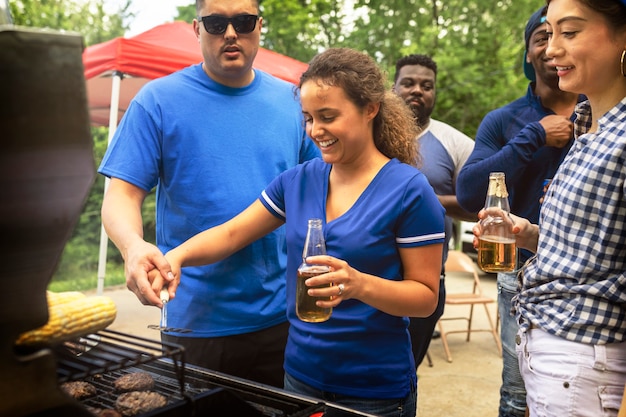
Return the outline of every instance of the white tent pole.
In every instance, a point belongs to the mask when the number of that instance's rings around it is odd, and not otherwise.
[[[120,91],[121,87],[121,81],[124,75],[119,71],[114,71],[112,75],[112,85],[110,106],[109,129],[107,146],[110,144],[117,127]],[[103,293],[106,270],[108,243],[108,237],[103,225],[101,225],[100,245],[97,276],[97,295],[102,295]],[[108,177],[105,177],[104,194],[106,194],[110,180]]]

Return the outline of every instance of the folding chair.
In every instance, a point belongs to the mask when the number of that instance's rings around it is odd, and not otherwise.
[[[458,317],[445,317],[445,314],[439,319],[438,324],[444,349],[448,362],[452,362],[452,358],[449,347],[447,336],[453,333],[467,333],[466,341],[470,342],[470,336],[472,332],[487,332],[491,333],[493,337],[500,355],[502,355],[502,348],[500,338],[497,332],[497,325],[494,324],[489,311],[488,304],[495,303],[494,299],[484,294],[482,289],[479,275],[472,259],[466,254],[460,251],[449,251],[447,260],[445,266],[446,273],[451,272],[457,272],[471,277],[473,282],[471,292],[457,293],[449,291],[446,287],[446,305],[469,305],[469,315]],[[485,310],[489,325],[489,329],[472,329],[472,323],[475,304],[482,304]],[[441,322],[449,320],[467,320],[467,328],[462,330],[453,330],[445,331]]]

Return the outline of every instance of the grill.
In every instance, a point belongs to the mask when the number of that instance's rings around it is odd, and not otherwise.
[[[88,382],[96,387],[97,395],[81,401],[82,406],[88,409],[114,409],[116,400],[119,394],[114,388],[114,380],[126,374],[136,372],[148,372],[156,382],[153,390],[167,398],[168,405],[141,415],[146,416],[205,416],[212,417],[233,416],[242,417],[275,416],[307,417],[330,410],[341,410],[347,416],[364,416],[368,415],[312,398],[298,395],[268,386],[206,369],[184,365],[184,349],[176,345],[133,336],[110,330],[105,330],[73,342],[57,346],[54,350],[57,361],[57,376],[59,383],[76,380]]]

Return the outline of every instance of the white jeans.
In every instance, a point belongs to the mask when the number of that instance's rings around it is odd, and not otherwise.
[[[520,369],[527,391],[527,403],[531,417],[616,417],[620,406],[626,380],[626,342],[603,345],[592,345],[574,342],[552,335],[540,329],[531,329],[526,333],[518,332],[516,340],[516,351],[519,359]]]

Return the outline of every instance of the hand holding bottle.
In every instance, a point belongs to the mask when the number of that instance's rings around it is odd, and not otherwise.
[[[486,215],[480,220],[481,232],[478,243],[478,265],[484,272],[513,272],[517,266],[517,253],[515,237],[512,231],[513,220],[509,215],[510,211],[507,190],[505,182],[505,174],[501,172],[491,172],[489,178],[489,186],[485,203]]]
[[[472,231],[474,235],[473,245],[477,250],[479,246],[479,239],[484,233],[481,221],[490,216],[496,217],[509,218],[506,222],[510,228],[511,233],[514,235],[515,245],[519,248],[529,250],[536,253],[538,237],[538,226],[529,222],[528,220],[510,213],[508,216],[504,217],[505,212],[498,208],[493,207],[480,210],[478,214],[479,222],[473,227]]]
[[[297,271],[296,296],[296,314],[300,320],[313,323],[324,322],[331,317],[333,307],[339,304],[345,297],[344,292],[353,278],[358,272],[349,266],[345,261],[326,255],[326,249],[322,221],[318,219],[309,219],[308,224],[308,229],[303,252],[303,261]]]
[[[329,266],[308,263],[307,259],[312,256],[326,254],[326,248],[321,219],[310,219],[308,222],[308,229],[303,251],[303,261],[297,271],[296,296],[296,314],[300,320],[308,322],[322,322],[328,320],[332,313],[332,307],[322,307],[317,305],[318,300],[325,301],[330,301],[330,297],[316,297],[308,294],[309,288],[323,288],[331,286],[331,283],[320,285],[307,286],[305,282],[310,278],[330,272]]]

